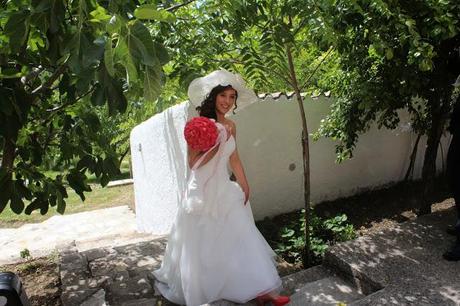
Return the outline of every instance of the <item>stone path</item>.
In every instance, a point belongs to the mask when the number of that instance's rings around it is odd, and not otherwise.
[[[47,255],[51,253],[60,245],[74,242],[80,251],[91,248],[132,243],[152,238],[152,235],[140,234],[136,232],[135,216],[131,209],[127,206],[120,206],[110,208],[67,215],[57,215],[52,217],[41,223],[31,224],[27,224],[15,229],[0,229],[0,264],[6,264],[16,262],[20,260],[20,252],[26,248],[28,249],[33,257],[38,257]]]
[[[460,262],[449,262],[442,259],[442,254],[454,244],[455,238],[444,232],[447,225],[454,224],[455,218],[455,211],[451,209],[420,217],[414,221],[401,223],[393,228],[368,236],[364,236],[352,241],[340,244],[330,249],[326,255],[324,265],[332,267],[350,280],[367,296],[351,305],[386,305],[390,304],[405,305],[460,305]]]
[[[100,248],[79,252],[75,245],[70,244],[61,251],[59,269],[62,286],[62,293],[61,298],[63,305],[153,305],[156,300],[152,285],[151,272],[160,265],[166,242],[164,238],[123,246]]]
[[[349,305],[460,305],[460,262],[448,262],[441,259],[441,255],[454,240],[443,231],[446,226],[454,221],[453,209],[422,217],[414,221],[404,223],[378,233],[334,246],[327,252],[323,265],[315,267],[292,274],[283,278],[284,292],[291,295],[291,306],[318,305],[336,305],[342,303]],[[166,242],[165,237],[123,246],[101,248],[83,251],[71,244],[60,253],[60,274],[63,288],[62,301],[64,306],[73,305],[99,306],[172,305],[155,293],[151,272],[160,265]],[[211,306],[230,306],[236,304],[226,301],[213,302]]]
[[[393,228],[332,247],[327,251],[323,265],[304,270],[283,278],[284,292],[291,295],[291,305],[335,305],[340,302],[349,305],[460,305],[460,262],[449,262],[442,260],[441,255],[455,240],[444,232],[446,225],[453,223],[455,218],[453,209],[424,216],[416,220],[399,224]],[[62,216],[54,216],[40,224],[27,224],[17,229],[0,229],[0,264],[15,262],[19,259],[19,252],[25,248],[29,249],[34,257],[42,256],[59,249],[59,270],[62,286],[62,305],[102,306],[107,305],[115,306],[172,305],[155,293],[151,272],[160,266],[166,242],[165,238],[135,232],[135,215],[126,205],[107,209]],[[236,304],[226,301],[217,301],[211,306],[230,306]]]

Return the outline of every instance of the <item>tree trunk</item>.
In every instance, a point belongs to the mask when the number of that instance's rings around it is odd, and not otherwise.
[[[1,168],[2,172],[5,171],[5,176],[1,177],[0,184],[0,214],[4,210],[11,197],[12,189],[12,179],[13,175],[12,175],[15,156],[16,145],[17,133],[16,136],[12,138],[8,137],[4,140],[3,153],[1,163]]]
[[[421,138],[421,134],[419,133],[417,136],[414,146],[413,150],[410,157],[410,163],[405,176],[404,181],[408,181],[410,177],[412,180],[413,176],[413,172],[418,149],[418,145]]]
[[[8,173],[12,172],[15,157],[16,141],[15,137],[11,137],[13,138],[6,138],[4,144],[3,149],[3,153],[1,167],[3,169]]]
[[[290,73],[290,77],[298,103],[301,116],[302,128],[302,135],[301,139],[303,155],[304,182],[304,186],[305,228],[305,245],[303,257],[303,264],[305,269],[311,265],[310,238],[310,209],[311,211],[310,202],[310,170],[308,129],[304,107],[299,85],[297,80],[290,46],[288,45],[286,48]]]
[[[431,213],[431,199],[433,192],[434,184],[436,176],[436,161],[438,148],[444,127],[446,120],[444,111],[447,106],[448,110],[447,100],[443,100],[444,104],[433,111],[431,128],[428,132],[427,143],[424,158],[424,162],[422,170],[422,181],[421,204],[418,212],[416,213],[419,215],[427,214]]]

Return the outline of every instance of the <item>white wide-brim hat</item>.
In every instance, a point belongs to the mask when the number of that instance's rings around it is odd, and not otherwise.
[[[221,70],[217,70],[205,76],[193,80],[188,87],[188,96],[191,103],[195,106],[201,106],[202,103],[213,88],[219,85],[226,86],[230,85],[236,90],[238,95],[237,102],[238,107],[237,107],[236,111],[240,110],[257,100],[257,97],[252,89],[247,88],[245,82],[239,74],[235,74],[223,69]]]

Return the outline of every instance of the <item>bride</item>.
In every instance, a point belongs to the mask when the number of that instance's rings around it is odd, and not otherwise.
[[[188,147],[188,163],[191,170],[185,194],[178,209],[176,219],[172,227],[161,268],[153,272],[157,280],[156,286],[163,296],[174,303],[193,306],[200,305],[223,299],[239,303],[243,303],[256,298],[259,305],[270,302],[278,306],[289,303],[289,297],[276,295],[281,287],[281,281],[275,266],[274,253],[255,225],[249,201],[250,190],[236,146],[236,124],[224,116],[231,110],[237,108],[236,101],[242,104],[251,102],[255,97],[254,93],[246,87],[241,77],[224,70],[218,70],[204,77],[196,79],[190,84],[188,92],[190,100],[196,106],[200,116],[207,117],[215,120],[219,133],[217,146],[205,152],[195,151]],[[236,182],[231,181],[228,165],[236,178]]]

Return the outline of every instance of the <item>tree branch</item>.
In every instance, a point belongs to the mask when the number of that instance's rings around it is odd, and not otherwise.
[[[166,9],[165,10],[170,12],[175,10],[183,6],[185,6],[195,1],[196,0],[189,0],[191,1],[183,2],[185,3],[175,5],[170,7]]]
[[[275,69],[269,69],[268,72],[273,75],[280,78],[287,83],[288,86],[290,86],[294,87],[292,80],[289,74],[288,75],[289,77],[287,78],[279,71]]]
[[[119,165],[118,165],[120,168],[123,160],[129,152],[130,150],[130,146],[127,146],[129,147],[125,150],[126,151],[122,153],[119,159]]]
[[[47,136],[44,144],[43,147],[42,151],[46,153],[46,149],[48,148],[49,144],[53,138],[53,123],[49,124]]]
[[[92,88],[85,93],[77,98],[78,99],[73,100],[69,102],[67,102],[59,106],[55,107],[51,109],[47,109],[46,112],[49,113],[55,112],[60,110],[66,107],[76,103],[77,102],[89,94],[94,90],[94,85]]]
[[[47,81],[39,86],[30,93],[33,95],[37,95],[46,90],[50,88],[55,81],[60,77],[60,75],[64,73],[67,68],[67,66],[64,62],[62,65],[57,68]],[[33,100],[32,104],[36,103],[37,98],[36,96]]]
[[[301,93],[303,91],[305,87],[316,72],[324,61],[327,58],[334,48],[331,46],[324,57],[321,60],[310,75],[304,83],[300,88]]]

